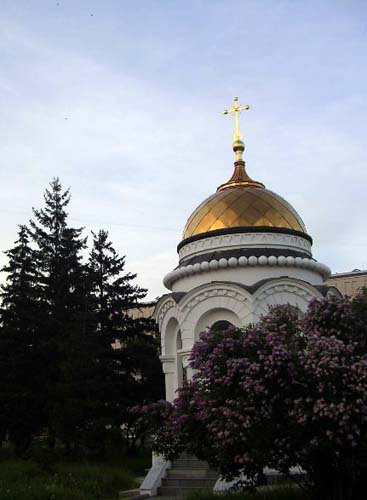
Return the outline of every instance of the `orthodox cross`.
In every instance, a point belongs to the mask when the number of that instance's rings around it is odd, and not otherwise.
[[[233,137],[233,141],[242,140],[243,137],[240,130],[239,119],[239,115],[242,111],[251,109],[249,105],[242,106],[238,104],[238,97],[234,97],[234,104],[233,108],[225,110],[222,114],[230,114],[235,115],[235,132]]]

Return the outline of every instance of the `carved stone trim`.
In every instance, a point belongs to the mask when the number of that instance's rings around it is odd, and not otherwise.
[[[175,302],[171,299],[169,299],[158,309],[156,318],[159,325],[161,325],[165,315],[166,315],[167,311],[173,307],[175,307]]]
[[[305,258],[289,256],[265,256],[263,255],[259,257],[253,256],[248,257],[242,256],[237,259],[236,257],[224,258],[217,260],[206,261],[192,265],[184,266],[177,268],[166,275],[163,282],[166,287],[171,289],[173,283],[179,279],[188,276],[213,271],[220,269],[242,267],[266,266],[295,267],[307,269],[316,272],[326,279],[330,276],[331,271],[326,265],[309,258]]]
[[[179,256],[180,260],[193,254],[204,253],[209,251],[222,250],[226,248],[249,248],[262,247],[287,248],[296,250],[300,250],[307,253],[311,256],[311,242],[304,237],[292,234],[265,232],[252,232],[248,233],[237,233],[220,235],[194,241],[188,243],[179,249]]]
[[[302,287],[291,284],[275,284],[270,286],[260,293],[255,299],[260,302],[265,301],[267,297],[275,294],[276,293],[282,293],[286,292],[303,298],[307,301],[311,300],[316,297],[307,290]]]
[[[232,298],[240,301],[244,303],[247,301],[247,298],[243,296],[240,292],[223,287],[218,288],[213,288],[209,290],[204,291],[196,295],[191,299],[183,306],[182,311],[185,315],[189,312],[198,304],[204,300],[211,298],[224,297]]]

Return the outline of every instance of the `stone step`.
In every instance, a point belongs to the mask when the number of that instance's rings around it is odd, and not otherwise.
[[[211,478],[199,478],[195,479],[191,477],[186,478],[166,478],[162,479],[162,487],[180,487],[201,488],[213,488],[217,479]]]
[[[172,467],[166,471],[166,477],[162,479],[161,487],[158,490],[158,494],[168,500],[168,497],[185,497],[195,492],[202,491],[212,491],[217,479],[218,475],[215,471],[211,470],[206,462],[200,461],[196,457],[185,454],[181,456],[172,463]]]
[[[192,469],[178,468],[173,469],[167,469],[167,478],[182,478],[191,477],[195,479],[198,478],[213,478],[217,479],[218,475],[216,472],[209,469],[200,468]]]
[[[196,459],[178,459],[173,462],[171,469],[172,468],[173,469],[178,468],[199,469],[207,469],[209,468],[207,463]]]
[[[185,497],[189,495],[198,491],[212,491],[213,487],[209,488],[187,487],[176,487],[162,486],[158,488],[158,495],[161,496],[170,496],[175,497],[179,496],[181,497]]]

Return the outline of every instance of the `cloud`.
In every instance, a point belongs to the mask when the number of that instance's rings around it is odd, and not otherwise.
[[[176,247],[187,219],[195,207],[231,176],[233,160],[231,148],[232,122],[219,112],[230,105],[233,96],[239,94],[242,102],[252,104],[252,109],[242,119],[249,174],[291,202],[303,218],[314,241],[315,256],[340,272],[367,266],[366,253],[364,192],[367,179],[364,128],[366,116],[366,71],[360,61],[366,46],[366,36],[361,32],[357,14],[349,10],[347,15],[330,4],[311,12],[286,1],[277,7],[245,1],[229,24],[223,21],[235,3],[222,4],[215,2],[208,8],[190,1],[183,7],[175,1],[166,9],[149,2],[145,8],[151,23],[140,29],[140,9],[129,8],[122,14],[119,2],[112,2],[108,10],[94,4],[96,24],[85,24],[83,8],[67,3],[59,16],[49,10],[29,12],[26,21],[9,8],[2,21],[0,96],[2,119],[0,123],[0,216],[1,220],[0,249],[9,248],[16,236],[17,224],[26,222],[31,215],[31,207],[42,205],[42,193],[52,177],[59,176],[64,186],[72,189],[71,222],[89,229],[107,228],[118,252],[126,254],[128,270],[139,273],[139,283],[150,288],[150,297],[163,293],[162,278],[176,263]],[[325,16],[332,11],[333,15],[328,22]]]

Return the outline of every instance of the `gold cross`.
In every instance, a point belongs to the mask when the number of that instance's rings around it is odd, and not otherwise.
[[[223,114],[234,114],[235,116],[235,132],[233,137],[233,141],[240,141],[244,138],[243,137],[240,130],[239,119],[239,115],[241,111],[247,110],[251,109],[249,105],[242,106],[238,104],[238,97],[234,97],[234,104],[233,108],[224,111]]]

